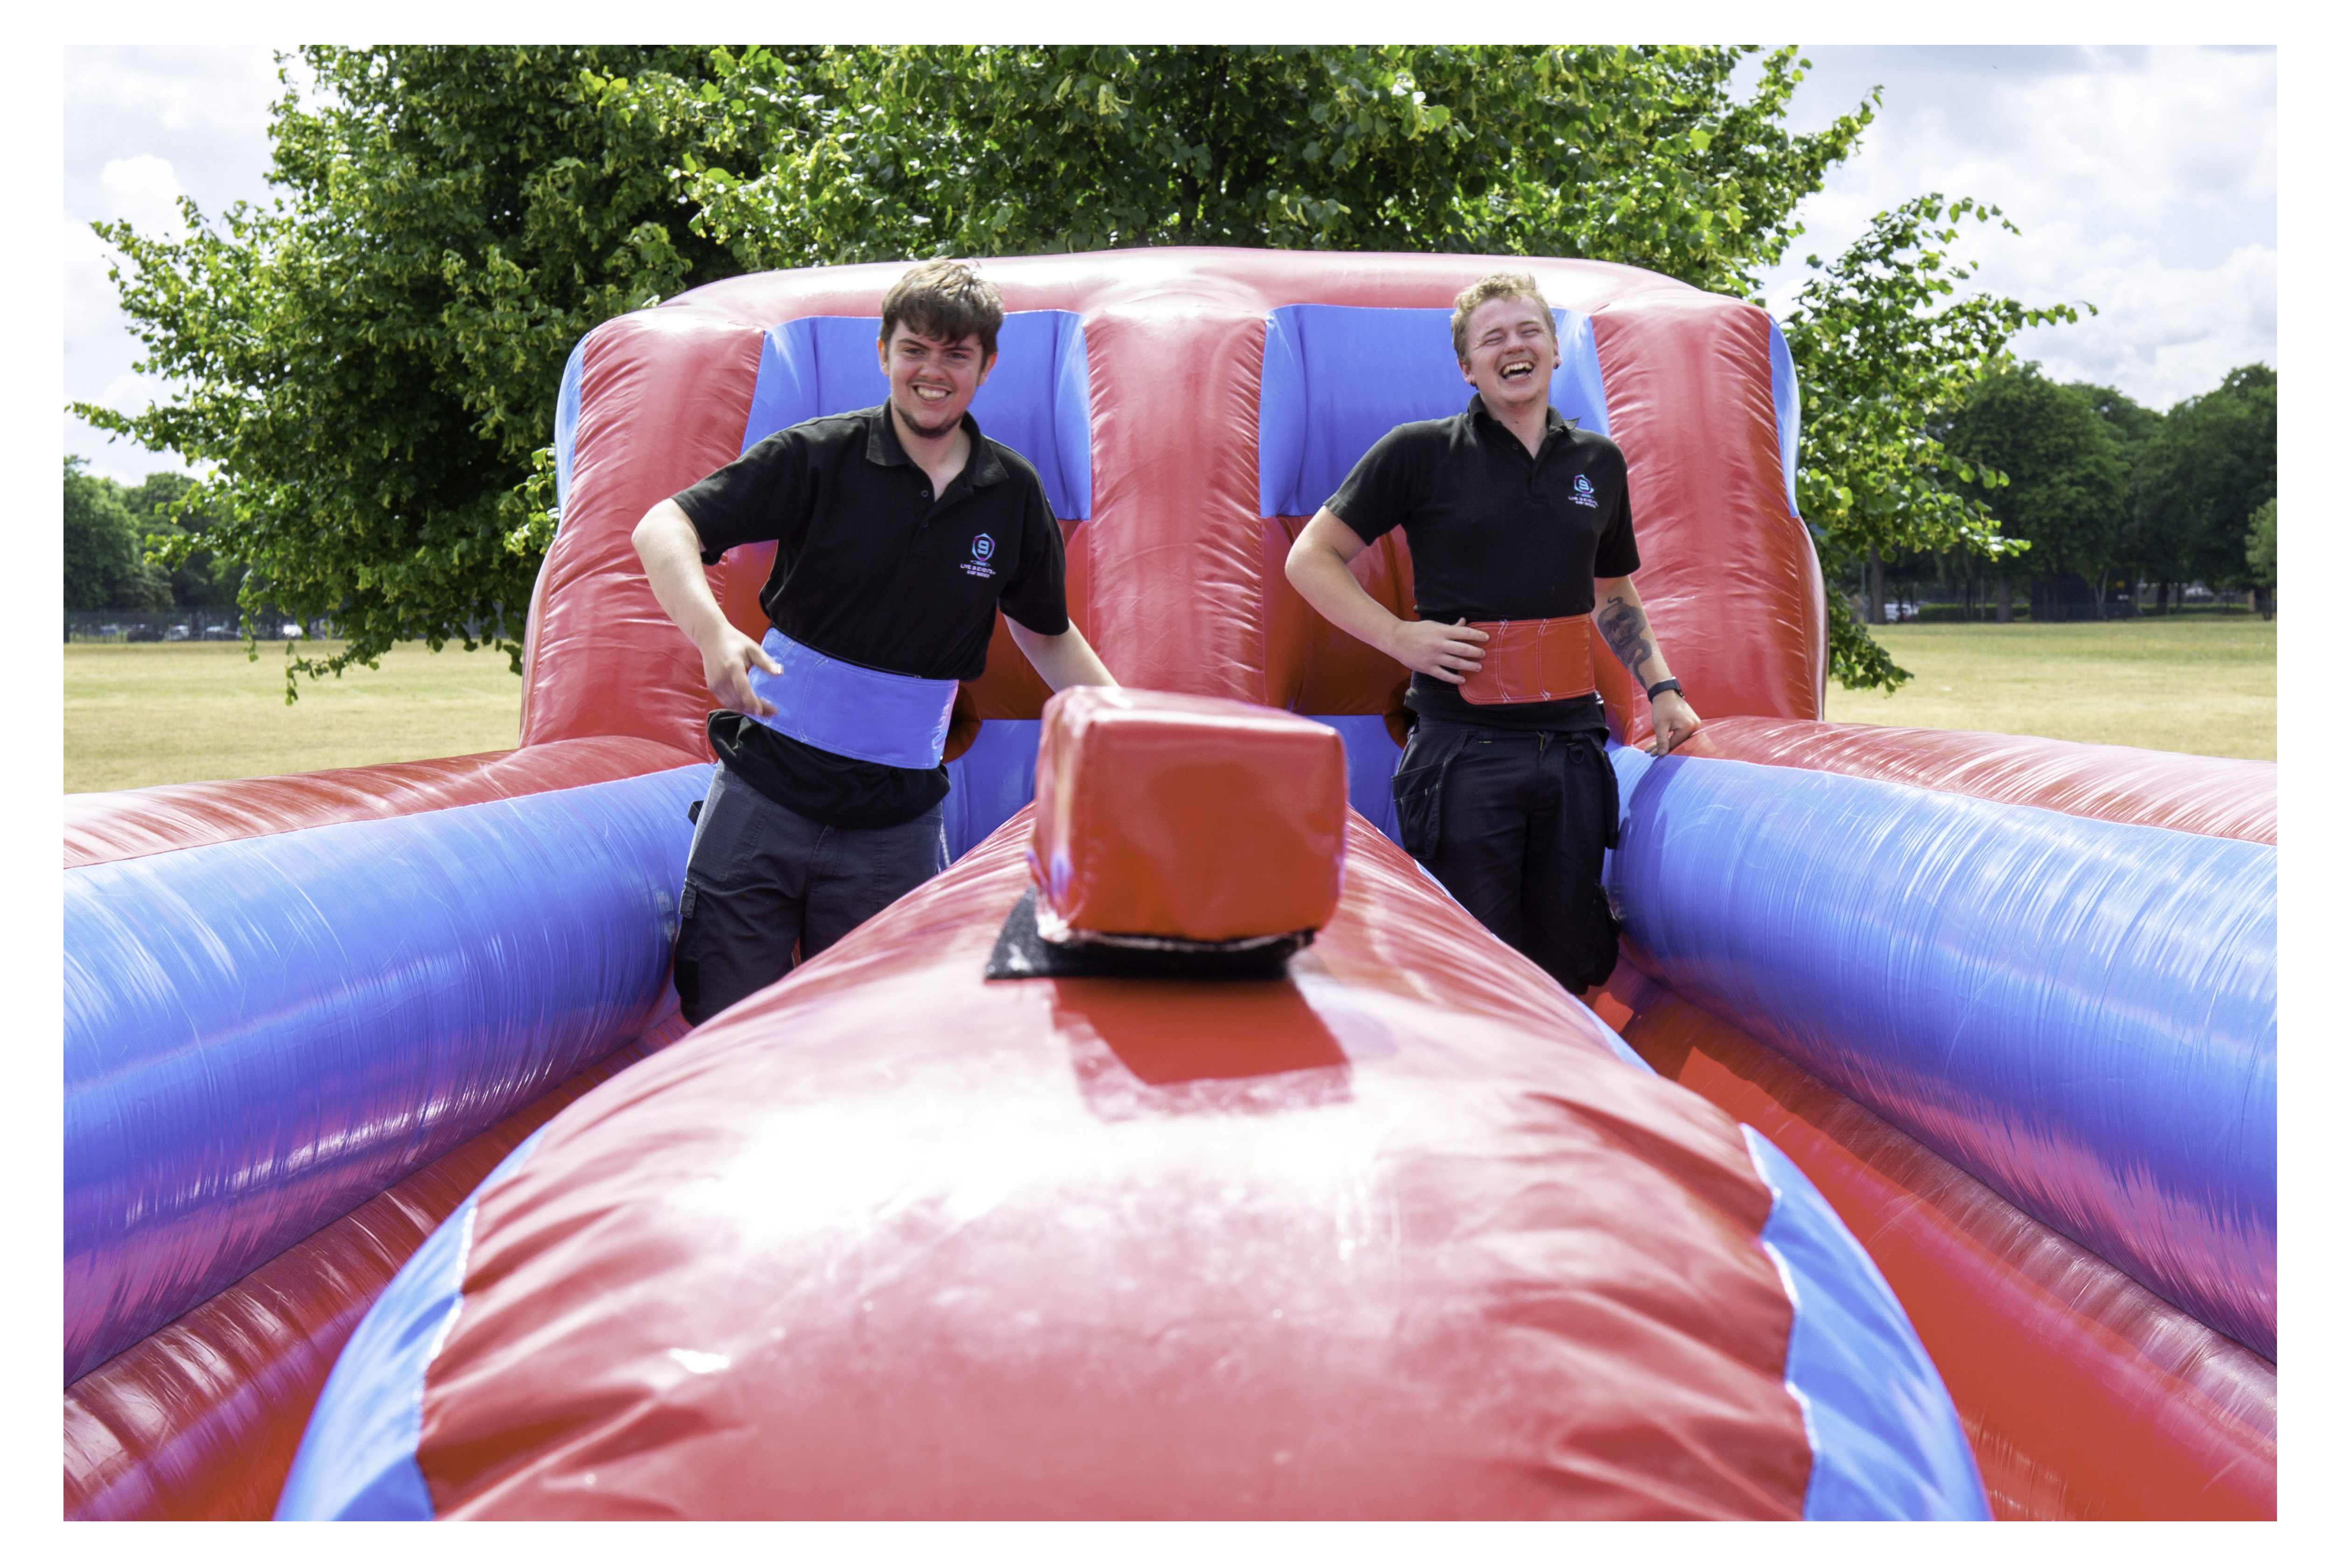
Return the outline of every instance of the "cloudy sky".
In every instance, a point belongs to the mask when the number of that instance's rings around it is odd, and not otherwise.
[[[1880,111],[1858,153],[1800,212],[1808,231],[1766,291],[1774,310],[1786,311],[1808,251],[1835,255],[1879,212],[1927,191],[1980,197],[2002,207],[2022,235],[1968,228],[1962,251],[1981,267],[1974,284],[2036,304],[2090,302],[2097,316],[2022,335],[2014,347],[2056,377],[2113,384],[2156,409],[2211,389],[2229,369],[2256,360],[2276,364],[2276,72],[2272,49],[1816,46],[1790,123],[1805,130],[1850,108],[1873,85],[1884,87]],[[117,307],[92,219],[128,218],[144,232],[176,232],[176,196],[191,193],[207,215],[267,195],[267,106],[283,90],[267,48],[122,47],[64,50],[64,398],[140,409],[159,390],[131,369],[140,350]],[[65,414],[64,450],[126,479],[176,462],[117,442]]]

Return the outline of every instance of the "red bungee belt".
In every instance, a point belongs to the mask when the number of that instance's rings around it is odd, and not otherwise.
[[[1480,705],[1543,702],[1591,695],[1596,691],[1592,660],[1591,616],[1581,615],[1550,619],[1474,622],[1491,638],[1482,652],[1482,667],[1462,684],[1461,694],[1466,702]]]

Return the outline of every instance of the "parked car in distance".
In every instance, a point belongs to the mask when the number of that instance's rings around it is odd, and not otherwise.
[[[234,625],[213,625],[206,627],[201,635],[203,640],[229,640],[237,639],[240,635]]]
[[[172,626],[166,629],[164,635],[164,641],[177,641],[189,640],[191,634],[190,626],[183,624]]]

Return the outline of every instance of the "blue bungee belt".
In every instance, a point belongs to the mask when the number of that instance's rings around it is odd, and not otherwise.
[[[761,646],[784,670],[778,678],[751,667],[750,688],[776,711],[757,721],[808,745],[848,757],[907,769],[929,769],[939,765],[957,687],[957,681],[925,679],[858,666],[799,644],[774,628],[765,634]]]

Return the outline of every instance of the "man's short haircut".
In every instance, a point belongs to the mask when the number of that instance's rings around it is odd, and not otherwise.
[[[897,321],[906,322],[918,335],[954,341],[971,334],[977,336],[986,362],[996,355],[998,331],[1005,313],[998,289],[963,261],[944,259],[917,263],[907,270],[885,296],[881,308],[881,340],[890,343]]]
[[[1533,277],[1522,272],[1496,272],[1482,278],[1462,290],[1456,297],[1451,323],[1453,345],[1458,363],[1468,361],[1466,332],[1470,317],[1477,308],[1493,299],[1532,301],[1543,312],[1548,330],[1557,336],[1556,321]]]

